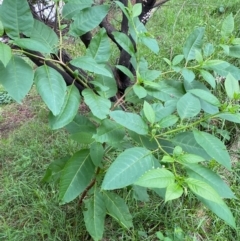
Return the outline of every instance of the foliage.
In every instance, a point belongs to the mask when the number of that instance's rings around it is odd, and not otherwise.
[[[85,87],[80,98],[74,85],[67,86],[62,76],[53,68],[45,64],[33,70],[18,54],[35,55],[30,51],[39,51],[43,56],[41,60],[60,64],[71,72],[61,58],[58,60],[50,59],[49,54],[54,54],[57,46],[61,52],[62,35],[57,42],[55,33],[46,26],[39,23],[31,17],[30,10],[25,1],[22,6],[4,1],[0,11],[12,9],[11,13],[17,13],[19,24],[10,25],[11,14],[1,14],[1,21],[8,36],[13,39],[13,44],[20,48],[10,51],[7,44],[0,43],[1,62],[0,67],[0,82],[14,100],[20,103],[29,91],[33,83],[50,111],[49,120],[52,129],[66,127],[73,139],[83,146],[69,158],[58,159],[50,165],[43,180],[47,181],[53,179],[59,182],[59,199],[61,204],[69,203],[80,195],[80,204],[84,203],[83,215],[87,230],[94,240],[101,240],[104,230],[104,221],[107,214],[119,222],[125,229],[133,228],[132,216],[127,205],[122,197],[112,190],[129,187],[134,193],[139,188],[155,191],[166,202],[192,193],[207,207],[233,228],[237,227],[230,209],[222,199],[236,197],[220,176],[209,168],[212,160],[231,171],[230,156],[223,142],[218,138],[205,130],[198,129],[201,123],[212,122],[220,119],[240,124],[239,106],[235,103],[240,99],[239,87],[240,69],[228,62],[214,57],[220,50],[228,57],[239,58],[240,46],[239,39],[234,37],[234,19],[232,13],[223,21],[219,46],[214,46],[210,43],[204,43],[204,27],[196,28],[186,40],[181,53],[172,59],[165,59],[169,66],[169,72],[176,73],[177,79],[165,79],[166,73],[150,69],[146,60],[141,54],[141,47],[144,45],[154,53],[160,51],[157,42],[148,32],[138,17],[141,13],[141,4],[124,6],[121,2],[115,2],[128,20],[129,35],[119,32],[114,32],[113,36],[118,45],[131,56],[131,63],[134,69],[133,74],[124,66],[118,66],[132,81],[121,97],[113,103],[109,99],[115,97],[117,87],[113,80],[113,71],[107,65],[110,56],[108,37],[103,29],[98,31],[88,48],[85,55],[71,60],[70,64],[87,72],[93,78],[88,82],[79,77],[80,73],[74,71],[75,78]],[[109,7],[105,5],[91,7],[87,5],[80,10],[83,15],[69,11],[72,3],[68,1],[63,10],[63,15],[73,20],[69,32],[75,35],[82,35],[96,27],[106,15]],[[224,104],[214,95],[215,81],[214,73],[225,78],[224,86],[228,99]],[[85,116],[77,113],[81,98],[90,110],[89,115]],[[48,36],[44,44],[35,37],[37,25],[43,31],[42,36]],[[113,164],[107,162],[107,154],[112,151],[119,153]],[[139,108],[125,111],[125,105],[139,103]],[[93,11],[98,11],[97,17],[91,18]],[[167,240],[159,232],[157,238]],[[28,40],[20,38],[21,34],[28,36]],[[26,19],[21,17],[27,12]],[[124,107],[121,102],[125,99]]]

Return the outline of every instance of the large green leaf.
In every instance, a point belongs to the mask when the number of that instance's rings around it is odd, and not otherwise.
[[[208,60],[207,62],[206,60],[202,66],[202,68],[209,70],[213,70],[214,71],[221,76],[227,77],[226,76],[230,73],[236,79],[240,79],[240,69],[237,67],[225,61],[221,60]]]
[[[186,60],[187,61],[195,59],[195,52],[196,50],[200,51],[202,46],[202,42],[205,29],[206,28],[200,27],[198,28],[197,28],[190,34],[185,43],[183,49],[184,56]]]
[[[93,164],[90,158],[90,151],[85,149],[77,152],[69,159],[65,166],[63,170],[62,175],[60,180],[59,197],[61,204],[63,204],[71,201],[81,194],[85,189],[90,182],[93,177],[94,173],[95,166]]]
[[[102,75],[110,77],[112,77],[112,75],[111,71],[108,70],[105,65],[101,64],[99,64],[91,57],[87,56],[83,56],[72,60],[73,61],[70,61],[71,64],[79,68],[83,69],[87,71],[93,72],[93,73]]]
[[[55,182],[59,181],[60,178],[65,165],[69,159],[70,157],[71,156],[66,156],[66,157],[52,161],[48,167],[42,180],[42,182],[48,182],[46,183]]]
[[[38,92],[48,107],[52,112],[55,116],[59,114],[63,105],[65,97],[66,91],[66,84],[62,76],[54,69],[46,65],[37,68],[35,72],[35,77],[34,79]]]
[[[173,173],[164,168],[156,168],[158,169],[153,169],[146,172],[136,180],[137,181],[133,184],[137,185],[150,188],[164,188],[168,186],[169,185],[174,183],[175,178]]]
[[[66,93],[64,102],[62,108],[60,112],[57,116],[55,116],[51,113],[50,112],[49,119],[50,125],[52,129],[58,129],[63,127],[71,122],[77,114],[80,103],[80,95],[78,89],[74,86],[76,85],[72,85],[67,87],[67,93]]]
[[[133,56],[135,53],[133,44],[129,37],[125,34],[120,32],[113,32],[113,35],[118,44],[128,53]]]
[[[221,113],[217,115],[214,117],[218,117],[235,123],[240,123],[240,113],[234,113],[236,114],[230,113]]]
[[[232,33],[234,30],[234,18],[232,13],[226,17],[223,22],[222,25],[221,31],[221,35],[224,37],[230,37]]]
[[[200,89],[192,89],[188,91],[189,93],[193,94],[203,100],[215,106],[220,106],[221,104],[220,102],[214,95],[207,91]]]
[[[95,88],[99,95],[107,99],[112,97],[116,95],[117,91],[117,85],[115,79],[110,77],[99,75],[97,75],[94,80],[94,82]],[[96,83],[98,84],[100,85],[96,85]]]
[[[200,70],[200,73],[205,81],[207,81],[208,85],[209,83],[213,89],[214,88],[216,87],[216,80],[213,76],[212,74],[207,71],[203,70]]]
[[[98,5],[96,6],[92,6],[88,8],[85,8],[78,14],[74,16],[73,17],[74,22],[71,24],[70,28],[70,32],[74,34],[75,35],[80,36],[90,31],[99,25],[103,19],[107,14],[109,9],[109,6],[107,5]]]
[[[17,56],[13,55],[13,56],[10,61],[5,68],[3,64],[0,61],[0,84],[2,84],[11,97],[19,103],[21,103],[22,100],[27,94],[31,88],[33,82],[33,78],[34,76],[32,68],[21,58]]]
[[[107,35],[106,31],[103,27],[94,37],[91,41],[89,46],[87,50],[87,55],[91,56],[97,63],[102,64],[100,63],[105,63],[109,60],[111,53],[111,49],[109,39]]]
[[[230,209],[229,208],[224,202],[222,203],[217,203],[206,199],[197,195],[196,195],[199,200],[208,208],[213,212],[219,217],[224,220],[227,224],[236,229],[236,225],[235,220],[232,214]]]
[[[33,17],[29,7],[28,1],[17,0],[13,0],[9,1],[5,0],[2,4],[1,9],[1,14],[0,18],[3,24],[5,30],[8,36],[13,39],[18,38],[20,37],[20,33],[22,33],[27,36],[29,36],[33,27],[33,23],[34,23]]]
[[[176,199],[182,196],[183,192],[183,188],[178,184],[177,183],[173,183],[169,185],[168,185],[166,189],[165,198],[165,202],[169,201],[170,200]]]
[[[108,119],[104,119],[101,124],[97,129],[97,134],[92,137],[98,142],[102,143],[106,142],[111,145],[111,144],[115,143],[119,143],[123,139],[125,135],[125,131],[123,127],[115,122]]]
[[[187,93],[179,99],[177,103],[177,110],[180,117],[182,119],[193,117],[200,113],[201,109],[201,105],[199,99],[195,97],[190,93]]]
[[[104,230],[104,224],[106,213],[106,209],[104,201],[105,201],[102,194],[99,190],[95,188],[94,193],[94,195],[90,198],[84,201],[85,205],[86,211],[83,211],[85,225],[87,230],[93,239],[95,241],[103,240],[102,239],[102,238]]]
[[[81,115],[77,115],[70,124],[68,124],[65,128],[70,132],[71,136],[70,135],[71,139],[72,139],[80,143],[85,144],[89,144],[94,142],[94,140],[92,137],[96,132],[96,126],[91,122],[86,117]]]
[[[221,204],[224,203],[222,199],[219,195],[210,185],[205,182],[192,178],[186,178],[185,181],[192,192],[197,195],[213,202]]]
[[[84,131],[86,130],[87,132],[96,129],[96,127],[93,123],[89,121],[89,119],[82,115],[77,114],[73,121],[65,127],[69,132],[71,134],[73,134],[77,132]]]
[[[58,52],[57,51],[59,42],[57,34],[49,27],[45,24],[37,20],[34,20],[34,26],[31,33],[30,38],[33,40],[35,40],[41,43],[52,53]]]
[[[199,131],[193,131],[196,142],[207,152],[207,154],[210,156],[214,159],[219,163],[226,167],[226,168],[230,170],[231,168],[231,162],[229,154],[224,144],[216,137],[208,133]]]
[[[159,47],[158,43],[156,39],[148,36],[141,36],[140,39],[141,42],[153,52],[156,54],[160,53],[159,52]]]
[[[102,184],[102,189],[107,190],[111,190],[121,188],[129,185],[134,183],[137,179],[154,166],[152,160],[152,156],[150,151],[144,148],[140,147],[133,147],[135,148],[130,148],[121,153],[111,165],[107,171]]]
[[[75,17],[73,16],[79,14],[82,9],[86,8],[91,7],[91,6],[93,2],[92,0],[70,0],[72,1],[68,1],[63,7],[62,14],[63,18],[68,19]]]
[[[187,172],[189,176],[190,177],[207,183],[215,189],[222,198],[235,198],[235,196],[234,194],[225,182],[221,179],[219,175],[208,168],[202,165],[186,163],[183,163],[183,165],[187,168]]]
[[[96,142],[95,142],[91,144],[90,149],[90,156],[95,166],[100,166],[103,159],[104,151],[103,144]]]
[[[144,101],[143,111],[145,116],[150,123],[153,124],[154,124],[155,120],[155,113],[152,107],[148,102]]]
[[[95,94],[93,90],[87,89],[86,89],[82,91],[82,95],[84,96],[84,100],[91,110],[94,116],[98,117],[100,119],[105,119],[109,113],[111,105],[111,104],[110,100],[107,99],[97,95],[98,94]]]
[[[239,81],[236,79],[229,73],[226,78],[224,82],[224,84],[227,95],[230,99],[233,99],[235,95],[236,93],[237,95],[240,91],[239,85]]]
[[[4,27],[0,19],[0,38],[4,33]],[[1,13],[1,7],[0,9],[0,15]]]
[[[21,48],[27,50],[37,51],[46,54],[44,53],[49,54],[54,52],[54,51],[43,43],[33,39],[27,38],[18,38],[13,41],[14,46],[15,45],[16,45]]]
[[[3,64],[5,68],[9,62],[10,61],[12,57],[12,53],[11,48],[7,45],[0,42],[0,60]]]
[[[147,125],[140,116],[134,113],[128,113],[123,111],[117,110],[118,111],[113,111],[110,113],[110,117],[119,124],[130,130],[142,135],[146,135],[148,132],[148,127]]]
[[[177,100],[182,97],[185,93],[185,91],[183,87],[183,84],[180,82],[168,80],[166,81],[163,80],[158,83],[159,85],[159,87],[158,88],[154,87],[155,88],[148,87],[146,88],[149,95],[154,97],[155,98],[165,102],[166,101],[173,100]]]
[[[128,229],[132,227],[133,227],[132,218],[132,216],[129,211],[128,207],[125,202],[120,196],[115,193],[109,192],[105,192],[104,190],[103,194],[104,200],[106,207],[108,215],[109,215],[119,222],[123,227]]]
[[[163,104],[158,103],[154,103],[152,106],[155,113],[156,122],[157,122],[166,117],[170,115],[176,110],[176,106],[175,105],[165,106],[161,105]]]
[[[173,137],[170,141],[177,146],[178,146],[182,147],[183,151],[193,154],[198,155],[202,157],[206,160],[210,160],[211,159],[210,155],[207,154],[203,147],[199,145],[196,141],[193,133],[191,132],[185,132],[177,134],[174,138]]]

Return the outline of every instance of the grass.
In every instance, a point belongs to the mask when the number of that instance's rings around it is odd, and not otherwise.
[[[67,133],[63,130],[53,131],[48,127],[47,118],[47,110],[33,89],[22,106],[12,104],[1,107],[0,127],[5,127],[1,129],[0,150],[0,241],[42,241],[67,241],[90,240],[84,226],[81,211],[76,201],[64,206],[59,206],[57,185],[52,184],[46,185],[41,183],[44,172],[50,163],[54,160],[73,153],[79,146],[75,143],[68,139]],[[157,240],[156,232],[161,231],[166,236],[171,237],[175,235],[175,241],[181,240],[188,241],[231,241],[240,240],[240,205],[238,200],[227,201],[235,217],[238,227],[236,232],[205,208],[190,194],[185,198],[173,201],[166,204],[153,193],[150,202],[144,203],[131,200],[132,191],[124,190],[122,195],[129,205],[134,221],[135,229],[127,231],[120,227],[114,220],[107,218],[106,223],[106,230],[103,241],[118,240],[143,240],[148,241]],[[153,55],[146,51],[146,56],[151,64],[152,68],[163,70],[168,67],[162,58],[165,57],[170,59],[177,54],[181,54],[184,41],[190,32],[197,26],[206,26],[206,42],[218,42],[221,21],[233,10],[236,14],[236,21],[240,20],[240,13],[235,10],[239,0],[212,0],[210,4],[208,0],[191,0],[185,1],[171,0],[156,13],[147,25],[149,31],[157,37],[161,47],[160,55]],[[238,198],[240,191],[240,162],[238,162],[240,155],[239,147],[235,147],[234,154],[236,159],[233,172],[228,173],[224,170],[219,170],[220,174],[225,177]],[[217,11],[222,5],[226,11],[221,14]],[[183,235],[183,240],[176,237]]]

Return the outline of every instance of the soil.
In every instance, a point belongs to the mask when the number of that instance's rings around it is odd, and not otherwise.
[[[0,116],[0,138],[5,138],[13,131],[19,127],[23,123],[33,118],[35,115],[29,106],[30,102],[28,98],[21,104],[14,103],[4,106],[0,106],[0,111],[1,109]]]

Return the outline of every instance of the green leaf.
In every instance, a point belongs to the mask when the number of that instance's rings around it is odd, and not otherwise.
[[[115,193],[109,192],[105,192],[104,190],[103,194],[104,200],[106,207],[108,215],[109,215],[119,222],[120,225],[127,229],[133,227],[132,218],[132,216],[129,211],[128,207],[125,202],[120,196]]]
[[[154,124],[155,120],[155,113],[152,107],[148,102],[144,101],[143,110],[144,114],[148,121],[152,124]]]
[[[90,89],[84,89],[82,92],[83,97],[84,95],[84,100],[91,110],[94,116],[98,117],[100,119],[105,119],[109,113],[111,105],[111,104],[110,100],[107,99],[97,95]]]
[[[129,37],[125,34],[120,32],[113,32],[113,35],[118,44],[128,53],[132,56],[136,53],[135,52],[133,44]]]
[[[214,53],[214,47],[212,43],[208,43],[204,46],[203,50],[205,58],[206,57],[208,57]]]
[[[161,129],[162,128],[166,128],[172,126],[177,123],[178,119],[179,118],[175,115],[170,115],[168,116],[167,116],[161,119],[159,123],[158,123]]]
[[[240,123],[240,113],[234,113],[236,114],[228,113],[221,113],[217,115],[214,117],[218,117],[235,123]]]
[[[232,33],[234,30],[234,18],[232,13],[226,17],[223,22],[222,25],[221,31],[221,35],[224,37],[230,37]]]
[[[30,90],[33,82],[33,71],[31,67],[21,58],[17,56],[13,55],[13,56],[5,68],[1,62],[0,63],[0,84],[2,84],[4,88],[13,99],[19,103],[21,103],[22,99],[25,97]]]
[[[79,115],[76,115],[72,122],[65,127],[70,134],[73,134],[77,132],[84,131],[91,132],[96,129],[96,126],[91,122],[85,116],[81,115],[77,114]]]
[[[147,192],[147,188],[142,187],[135,185],[134,184],[132,189],[133,191],[133,198],[134,198],[139,201],[144,202],[148,202],[149,200],[149,196]]]
[[[139,40],[147,47],[153,52],[156,54],[160,53],[159,52],[159,46],[157,40],[155,38],[144,36],[140,36]]]
[[[232,76],[231,73],[229,73],[226,78],[224,82],[225,89],[228,97],[231,99],[233,99],[236,92],[237,95],[240,91],[239,85],[239,81]]]
[[[165,102],[171,100],[176,100],[181,98],[185,93],[185,91],[183,87],[183,84],[178,81],[164,80],[163,80],[159,82],[159,86],[158,89],[154,88],[146,88],[147,91],[149,95],[154,97],[155,98]]]
[[[207,62],[206,60],[202,66],[202,68],[209,70],[207,69],[209,69],[214,71],[221,76],[222,76],[226,77],[230,72],[232,76],[237,79],[240,79],[240,69],[233,65],[225,61],[219,60],[208,60]]]
[[[207,183],[214,188],[215,191],[223,198],[236,198],[234,194],[225,182],[221,179],[219,175],[206,167],[202,165],[196,164],[187,163],[183,163],[183,165],[187,168],[187,172],[189,176],[190,177]]]
[[[203,70],[200,70],[200,73],[205,81],[209,84],[210,84],[211,87],[215,89],[216,85],[216,81],[212,74],[207,71]]]
[[[133,86],[133,90],[136,95],[137,95],[139,99],[145,98],[147,96],[147,92],[145,88],[140,85],[136,84]]]
[[[166,117],[170,115],[176,110],[176,106],[172,105],[168,106],[162,106],[162,105],[158,103],[154,103],[152,106],[155,113],[156,122],[157,122]]]
[[[102,189],[107,190],[111,190],[121,188],[132,184],[142,175],[148,170],[149,170],[153,167],[151,151],[141,147],[133,147],[135,148],[130,148],[121,153],[111,165],[107,171],[102,184]]]
[[[64,102],[66,91],[66,84],[62,76],[54,69],[46,65],[37,68],[35,72],[35,76],[34,80],[37,88],[37,90],[48,107],[52,112],[55,116],[59,114],[62,108]]]
[[[132,80],[133,81],[134,80],[134,76],[130,70],[124,66],[120,65],[116,65],[115,67],[125,74],[125,75],[129,77],[131,81]]]
[[[96,85],[97,82],[100,86],[101,84],[101,89],[96,88],[96,90],[100,96],[101,96],[107,99],[112,97],[116,95],[117,91],[117,85],[115,79],[113,78],[108,77],[100,75],[97,75],[94,80]],[[104,88],[106,89],[103,89]]]
[[[189,93],[187,93],[179,99],[177,103],[177,111],[181,119],[184,119],[196,116],[197,115],[200,113],[201,109],[200,101],[195,97],[191,94]]]
[[[195,75],[193,71],[186,68],[184,68],[182,69],[182,73],[184,80],[185,80],[189,83],[193,81],[195,79]]]
[[[227,55],[234,58],[240,58],[240,46],[238,45],[236,46],[224,46],[224,50]]]
[[[11,48],[7,45],[0,42],[0,60],[3,64],[5,68],[9,62],[10,61],[12,57],[12,53]]]
[[[184,55],[177,55],[173,58],[172,63],[172,65],[175,66],[179,64],[184,58]]]
[[[44,44],[36,40],[28,38],[21,38],[23,39],[18,38],[13,41],[13,44],[16,45],[21,48],[26,50],[39,51],[39,52],[49,54],[54,52],[53,50]]]
[[[173,183],[174,183],[175,178],[172,172],[169,171],[163,168],[156,168],[158,169],[153,169],[145,172],[141,177],[136,180],[134,184],[137,185],[150,188],[164,188]]]
[[[230,170],[231,168],[231,162],[229,154],[225,146],[219,139],[212,135],[206,132],[194,131],[194,135],[195,139],[200,146],[202,146],[209,156],[210,156],[214,159],[219,163],[224,166],[228,169]]]
[[[67,87],[67,91],[66,93],[64,102],[62,108],[57,116],[55,116],[51,113],[50,112],[49,118],[49,122],[52,129],[58,129],[63,127],[68,124],[73,120],[77,113],[79,108],[80,102],[80,94],[78,90],[75,86],[76,85],[72,85]]]
[[[197,197],[202,203],[219,217],[224,220],[227,224],[236,229],[236,225],[235,220],[232,214],[230,209],[229,208],[224,202],[222,203],[217,203],[206,199],[197,195]]]
[[[68,1],[63,7],[62,13],[62,17],[66,19],[71,19],[76,15],[80,13],[80,11],[86,8],[91,7],[91,6],[93,2],[92,0],[75,0],[73,1]]]
[[[70,33],[72,33],[77,36],[80,36],[90,31],[99,25],[104,18],[107,14],[109,9],[109,6],[107,5],[99,5],[95,6],[92,6],[88,8],[85,8],[78,14],[74,16],[73,17],[74,22],[70,25]]]
[[[201,99],[202,99],[207,102],[215,106],[220,106],[221,104],[220,102],[214,95],[207,91],[200,89],[192,89],[187,91],[192,94],[193,94]]]
[[[112,77],[112,73],[107,69],[105,65],[101,64],[98,64],[92,57],[86,56],[82,56],[84,57],[79,57],[70,61],[71,64],[79,68],[83,69],[87,71],[93,72],[93,73],[102,75],[110,77]]]
[[[222,199],[216,191],[209,185],[205,182],[192,178],[188,178],[184,180],[188,186],[193,193],[208,200],[213,201],[213,202],[221,204],[224,203]]]
[[[191,132],[184,132],[178,134],[172,139],[170,141],[177,146],[181,146],[183,150],[184,151],[188,153],[194,154],[202,157],[206,160],[210,160],[211,158],[206,152],[203,147],[199,145],[195,139],[194,134]]]
[[[109,60],[111,53],[110,43],[105,29],[103,28],[101,28],[99,32],[93,37],[87,50],[87,55],[92,57],[98,64],[105,63]]]
[[[9,1],[3,1],[3,2],[1,6],[1,17],[0,17],[3,24],[5,30],[8,36],[13,39],[18,38],[20,38],[20,33],[22,33],[27,36],[29,36],[32,29],[34,20],[27,1],[17,0],[13,0]]]
[[[2,22],[0,20],[0,37],[3,36],[4,32],[4,27]]]
[[[95,188],[94,193],[94,195],[90,198],[84,201],[86,211],[83,211],[85,225],[87,230],[93,239],[95,241],[97,241],[102,240],[104,229],[104,224],[106,213],[106,209],[105,205],[104,198],[101,192]]]
[[[120,125],[108,119],[104,119],[101,124],[97,129],[97,134],[92,137],[98,142],[102,143],[106,142],[110,144],[117,143],[118,143],[123,139],[125,135],[125,131],[124,128]]]
[[[166,189],[165,200],[165,202],[175,199],[176,199],[182,196],[183,192],[183,188],[178,184],[177,183],[173,183],[169,185],[168,185]]]
[[[31,32],[30,38],[33,40],[37,41],[43,45],[48,49],[50,53],[57,53],[58,49],[59,41],[57,34],[52,29],[42,22],[38,21],[39,20],[34,20],[34,24],[33,28]]]
[[[200,27],[198,28],[197,28],[190,34],[185,43],[183,49],[184,56],[186,60],[187,61],[195,59],[195,51],[198,50],[200,51],[202,46],[203,35],[204,35],[205,28],[201,27]]]
[[[133,18],[139,16],[142,12],[142,4],[141,3],[138,3],[134,4],[134,5],[132,9],[132,16]]]
[[[191,164],[205,161],[206,160],[202,157],[197,155],[191,154],[184,154],[180,156],[179,156],[177,160],[179,162],[183,164],[185,163],[187,164]]]
[[[90,182],[93,177],[94,173],[95,166],[93,164],[90,158],[90,155],[89,150],[85,149],[77,152],[69,159],[64,168],[63,171],[60,181],[59,193],[59,197],[61,204],[67,203],[71,201],[81,194],[85,189]]]
[[[70,157],[68,156],[60,159],[58,159],[53,161],[48,167],[42,180],[42,182],[47,182],[47,183],[59,181],[60,178],[65,165],[69,159]]]
[[[102,144],[97,142],[95,142],[91,144],[90,149],[90,156],[93,163],[96,167],[100,166],[101,163],[103,159],[104,153],[104,149]]]
[[[140,116],[134,113],[130,113],[118,110],[117,111],[113,111],[110,113],[110,117],[119,124],[130,130],[142,135],[146,135],[148,132],[148,127],[147,125]]]

